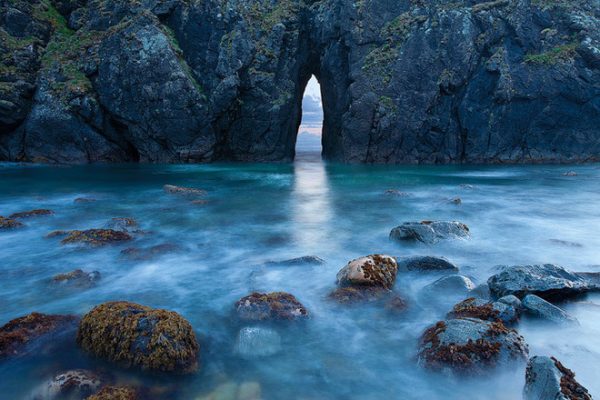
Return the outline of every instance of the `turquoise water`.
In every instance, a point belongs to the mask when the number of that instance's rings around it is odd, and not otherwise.
[[[394,255],[439,255],[449,258],[477,283],[484,283],[496,265],[553,262],[576,270],[600,271],[600,166],[367,166],[325,165],[314,155],[301,155],[294,164],[276,165],[252,164],[45,166],[0,164],[0,216],[36,208],[52,208],[56,215],[25,220],[27,228],[0,233],[0,324],[30,312],[83,314],[96,304],[110,300],[126,300],[177,311],[192,323],[201,344],[202,369],[191,377],[152,376],[123,371],[84,355],[69,342],[29,357],[0,363],[0,399],[26,399],[34,388],[55,373],[70,368],[96,368],[111,374],[116,381],[166,386],[165,399],[196,399],[226,381],[261,383],[262,399],[518,399],[525,379],[523,365],[513,366],[476,379],[453,379],[421,370],[415,363],[418,337],[427,326],[442,318],[455,302],[449,299],[420,297],[420,288],[438,278],[432,275],[400,274],[395,288],[411,305],[405,314],[391,314],[373,307],[346,308],[330,303],[326,296],[335,287],[335,273],[353,258],[378,252]],[[576,372],[579,381],[595,396],[600,396],[600,297],[593,295],[562,306],[582,323],[579,327],[556,327],[525,320],[517,327],[528,343],[532,354],[554,355]],[[236,334],[242,326],[231,316],[234,302],[254,290],[265,291],[283,290],[294,294],[313,315],[307,323],[273,327],[282,336],[283,351],[271,357],[245,360],[234,353]],[[131,244],[91,248],[61,246],[58,240],[43,238],[49,231],[101,227],[113,217],[135,217],[143,231]],[[459,220],[471,226],[472,240],[439,243],[433,246],[396,244],[388,241],[389,230],[405,221],[426,219]],[[52,275],[77,269],[100,271],[102,278],[97,287],[88,290],[58,291],[48,283]],[[119,254],[126,247],[143,247],[168,243],[178,249],[151,260],[134,261]],[[162,191],[164,183],[207,189],[206,204],[195,204]],[[266,261],[287,259],[305,255],[318,255],[327,265],[282,267],[262,266]],[[385,195],[388,188],[406,192],[406,196]],[[93,197],[96,202],[74,203],[78,197]],[[578,243],[579,247],[556,243],[552,239]],[[456,197],[463,199],[458,207],[447,200]],[[562,176],[572,169],[578,176]]]

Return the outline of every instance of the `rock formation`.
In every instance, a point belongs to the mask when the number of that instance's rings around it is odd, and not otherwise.
[[[571,162],[600,160],[600,10],[597,3],[578,0],[551,2],[539,0],[435,0],[431,1],[265,0],[192,1],[180,0],[1,0],[0,9],[0,160],[73,163],[124,161],[157,162],[202,162],[218,160],[261,161],[288,161],[294,158],[303,91],[312,74],[321,84],[324,110],[323,156],[329,160],[368,163]]]

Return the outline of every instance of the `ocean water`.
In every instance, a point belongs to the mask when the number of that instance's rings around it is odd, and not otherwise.
[[[331,303],[326,297],[335,287],[335,274],[351,259],[379,252],[396,256],[434,255],[447,257],[478,284],[486,281],[498,265],[552,262],[577,271],[600,271],[600,166],[360,166],[323,164],[315,154],[301,154],[294,164],[128,165],[59,166],[0,164],[0,216],[36,208],[52,208],[56,215],[25,220],[26,228],[0,232],[0,325],[31,312],[83,314],[103,301],[126,300],[177,311],[193,324],[201,346],[201,370],[192,376],[174,377],[123,370],[82,353],[68,339],[26,357],[0,362],[0,399],[27,399],[36,387],[57,372],[74,368],[89,368],[102,371],[119,383],[137,383],[163,388],[156,396],[169,399],[200,399],[224,382],[259,382],[263,399],[520,399],[524,381],[524,364],[502,367],[481,378],[456,378],[425,371],[416,364],[417,343],[423,330],[445,316],[457,299],[422,295],[421,288],[440,277],[432,274],[400,273],[394,290],[409,302],[409,310],[397,315],[373,306],[347,307]],[[579,326],[565,327],[524,320],[516,327],[529,344],[530,355],[554,355],[575,372],[579,381],[597,398],[600,391],[600,295],[591,295],[560,305],[581,322]],[[281,335],[282,351],[272,356],[246,360],[234,352],[237,333],[244,325],[235,320],[232,310],[235,301],[253,291],[289,291],[308,308],[312,318],[302,323],[268,325]],[[114,217],[135,217],[142,231],[129,244],[90,248],[60,245],[59,240],[44,238],[52,230],[98,228]],[[441,242],[435,245],[398,244],[388,240],[390,230],[404,221],[459,220],[470,226],[472,239]],[[58,290],[49,283],[53,275],[78,268],[102,273],[98,286],[87,290]],[[149,260],[135,261],[120,254],[126,247],[144,247],[170,243],[176,250]],[[162,191],[165,183],[206,189],[206,204],[197,204]],[[326,260],[325,266],[265,266],[264,262],[288,259],[313,254]],[[405,196],[386,195],[388,189],[403,191]],[[75,203],[79,197],[95,198],[95,202]],[[462,199],[461,206],[448,201],[456,196]],[[572,169],[578,176],[563,176]]]

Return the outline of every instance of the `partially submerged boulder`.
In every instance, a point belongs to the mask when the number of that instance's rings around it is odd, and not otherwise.
[[[327,262],[317,256],[311,255],[307,255],[309,256],[304,256],[285,260],[277,261],[269,261],[263,264],[266,266],[273,267],[283,266],[282,267],[296,266],[323,265]]]
[[[61,231],[57,231],[50,234],[51,236],[56,232],[56,236],[65,235],[67,236],[60,242],[63,244],[74,244],[78,243],[87,244],[93,246],[101,246],[114,243],[118,243],[132,240],[133,238],[129,233],[110,229],[90,229],[82,231],[81,230]]]
[[[309,314],[306,308],[292,295],[284,292],[261,293],[255,292],[242,298],[235,303],[235,308],[240,319],[249,321],[270,320],[294,320],[307,318]]]
[[[522,303],[524,310],[529,314],[547,321],[559,324],[576,324],[578,323],[577,319],[567,314],[564,310],[535,295],[531,294],[524,297]]]
[[[514,323],[518,320],[521,310],[513,306],[499,301],[494,302],[490,302],[476,298],[469,298],[455,305],[452,310],[448,314],[447,318],[475,318],[488,321],[500,321],[506,324]]]
[[[52,279],[52,283],[56,285],[73,287],[80,288],[89,288],[95,286],[100,279],[100,274],[98,271],[86,272],[80,269],[77,269],[70,272],[55,275]]]
[[[93,395],[86,398],[86,400],[134,400],[138,399],[137,391],[134,389],[129,387],[105,386],[99,391]]]
[[[524,340],[515,330],[507,328],[500,322],[493,322],[470,318],[463,318],[441,321],[426,330],[421,339],[418,358],[420,364],[432,370],[462,373],[481,373],[490,368],[511,361],[527,359],[528,349]]]
[[[567,368],[554,357],[540,356],[534,356],[529,361],[526,370],[526,381],[523,394],[524,400],[592,400],[592,397],[585,387],[584,387],[575,380],[575,374],[571,370]]]
[[[338,285],[342,287],[351,286],[375,286],[390,289],[394,285],[398,269],[398,265],[393,257],[385,255],[370,255],[368,256],[359,258],[351,261],[343,268],[336,275]]]
[[[28,346],[34,344],[39,340],[61,334],[74,328],[77,321],[77,317],[69,315],[49,315],[34,312],[26,316],[11,320],[0,328],[0,359],[11,356],[17,356],[26,352]]]
[[[373,286],[349,286],[338,288],[329,294],[329,298],[341,304],[353,304],[373,302],[381,300],[386,297],[390,296],[392,292],[389,290],[381,287]]]
[[[470,237],[469,228],[463,223],[455,221],[422,221],[420,222],[407,222],[392,229],[389,236],[392,240],[400,242],[407,241],[417,241],[429,244],[435,244],[441,240],[452,239],[466,239]]]
[[[105,229],[109,229],[117,231],[128,232],[135,231],[139,226],[137,222],[134,218],[128,217],[115,217],[105,224]]]
[[[254,326],[255,327],[245,327],[241,329],[238,335],[235,347],[235,352],[244,358],[249,358],[270,356],[276,354],[281,351],[281,337],[278,332],[270,328]]]
[[[424,287],[423,290],[425,293],[442,294],[466,294],[475,289],[475,285],[469,277],[457,274],[453,274],[440,278]]]
[[[195,197],[196,196],[203,196],[207,194],[207,192],[203,190],[195,188],[185,187],[167,184],[163,186],[163,189],[166,193],[171,194],[178,195]]]
[[[94,308],[82,318],[77,334],[77,342],[85,350],[99,357],[130,367],[136,367],[146,370],[164,371],[182,373],[188,373],[197,370],[199,346],[194,332],[190,324],[185,319],[175,312],[152,308],[133,303],[120,301],[104,303]]]
[[[38,216],[42,216],[53,215],[54,211],[47,209],[36,209],[34,210],[14,213],[9,216],[10,219],[19,219],[33,217]]]
[[[36,389],[31,397],[34,400],[50,400],[72,398],[82,399],[93,394],[100,388],[103,383],[101,377],[91,371],[82,369],[77,369],[59,373]]]
[[[398,269],[400,270],[424,272],[458,272],[459,270],[457,266],[444,257],[422,256],[414,256],[410,257],[397,257],[396,260],[398,264]]]
[[[18,228],[24,226],[22,223],[14,219],[4,217],[0,216],[0,230],[7,229],[5,230]]]
[[[561,298],[581,294],[597,288],[594,285],[590,284],[589,280],[562,267],[552,264],[546,264],[542,265],[531,265],[503,267],[502,271],[487,279],[491,294],[497,298],[511,294],[516,296],[522,298],[528,294],[534,294],[546,299]]]
[[[121,251],[121,254],[132,260],[139,261],[150,260],[154,258],[159,257],[165,254],[174,252],[181,249],[180,247],[174,244],[168,243],[163,243],[156,245],[142,248],[132,247],[127,248]]]

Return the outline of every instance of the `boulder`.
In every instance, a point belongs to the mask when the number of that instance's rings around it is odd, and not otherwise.
[[[521,310],[522,308],[522,303],[520,299],[513,295],[508,295],[503,297],[502,297],[497,300],[498,302],[503,303],[509,305],[513,307],[517,310]]]
[[[523,395],[524,400],[592,400],[592,397],[584,387],[575,380],[575,374],[571,370],[567,368],[554,357],[540,356],[534,356],[529,361],[526,370],[526,380]]]
[[[355,304],[373,302],[378,301],[390,296],[392,292],[390,290],[376,286],[348,286],[335,289],[334,291],[329,294],[328,298],[342,304]]]
[[[342,287],[351,286],[376,286],[389,289],[394,285],[398,269],[398,265],[393,257],[385,255],[370,255],[368,256],[359,258],[351,261],[343,268],[336,275],[338,285]]]
[[[523,298],[522,304],[525,311],[526,312],[531,315],[548,321],[560,324],[578,324],[577,320],[558,307],[535,295],[529,294]]]
[[[419,222],[407,222],[402,225],[395,227],[390,233],[390,239],[398,242],[411,241],[417,241],[429,244],[435,244],[441,240],[452,239],[466,239],[470,237],[469,228],[463,223],[455,221],[423,221]]]
[[[585,278],[562,267],[552,264],[545,264],[543,265],[531,265],[504,267],[501,271],[488,279],[488,283],[491,294],[497,298],[512,294],[520,298],[528,294],[535,294],[545,299],[561,298],[581,294],[596,288]]]
[[[63,244],[74,244],[78,243],[87,244],[93,246],[102,246],[108,244],[124,242],[132,239],[132,236],[126,232],[118,231],[110,229],[90,229],[85,231],[76,230],[66,231],[68,232],[57,231],[59,236],[61,234],[66,234],[66,237],[60,242]]]
[[[462,275],[455,274],[451,275],[445,276],[424,287],[423,291],[427,293],[456,294],[465,294],[475,289],[475,284],[471,280],[471,279]]]
[[[510,324],[515,322],[518,320],[520,313],[520,309],[508,304],[498,301],[494,302],[490,302],[475,298],[468,298],[454,306],[451,312],[448,313],[447,318],[475,318],[488,321],[500,321],[505,324]]]
[[[9,229],[13,229],[18,228],[23,226],[23,224],[17,220],[0,216],[0,230]]]
[[[17,356],[23,354],[27,351],[27,347],[34,344],[40,340],[46,338],[50,338],[61,334],[74,328],[77,321],[77,317],[68,315],[50,315],[38,313],[32,313],[26,316],[14,319],[0,327],[0,359],[10,356]]]
[[[241,329],[238,335],[235,347],[235,352],[244,358],[249,358],[270,356],[279,353],[281,350],[281,336],[275,330],[264,327],[257,327],[245,327]]]
[[[89,288],[95,286],[100,279],[100,273],[97,271],[85,272],[80,269],[77,269],[70,272],[55,275],[52,279],[52,283],[56,285],[73,287],[82,288]]]
[[[91,396],[87,397],[86,400],[137,400],[138,398],[137,391],[134,389],[129,387],[109,386],[105,386],[99,391]]]
[[[57,375],[36,389],[31,397],[32,400],[78,399],[82,399],[93,394],[100,388],[103,383],[100,377],[92,371],[81,369],[77,369],[64,372]]]
[[[155,309],[137,304],[122,301],[105,303],[95,307],[82,318],[77,333],[77,342],[86,351],[101,358],[116,362],[128,367],[135,367],[147,370],[182,373],[188,373],[197,370],[199,346],[194,332],[189,322],[175,312],[159,309]]]
[[[307,318],[309,314],[306,308],[292,295],[288,293],[283,292],[261,293],[255,292],[242,298],[235,303],[235,308],[240,319],[249,321],[270,320],[294,320]]]
[[[207,192],[203,190],[195,188],[186,187],[171,185],[163,185],[163,189],[166,193],[170,194],[195,197],[198,196],[203,196],[207,194]]]
[[[309,256],[305,256],[279,261],[269,261],[263,264],[269,267],[276,267],[283,266],[281,267],[296,266],[323,265],[327,263],[324,260],[317,256],[311,255],[307,255]]]
[[[423,256],[414,256],[410,257],[397,257],[396,260],[398,264],[398,269],[400,270],[424,272],[458,272],[458,267],[447,259],[443,257]]]
[[[522,361],[527,360],[528,348],[523,338],[514,330],[507,328],[500,322],[493,322],[472,318],[442,320],[426,330],[422,336],[419,347],[418,358],[419,363],[429,369],[462,373],[481,373],[499,364],[517,360]]]
[[[9,216],[10,219],[19,219],[32,217],[39,216],[43,216],[52,215],[55,213],[51,210],[45,209],[34,209],[36,210],[32,210],[23,212],[14,213]]]

